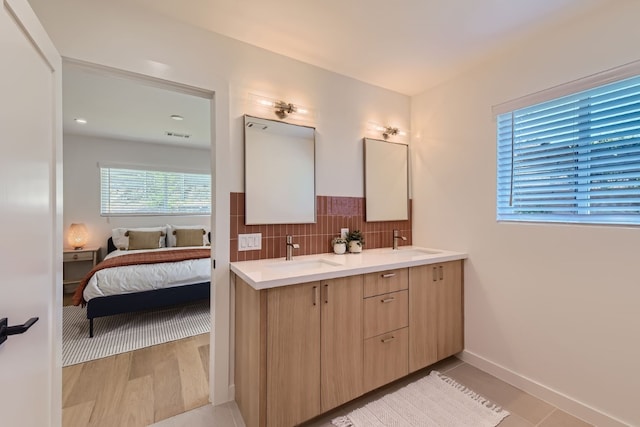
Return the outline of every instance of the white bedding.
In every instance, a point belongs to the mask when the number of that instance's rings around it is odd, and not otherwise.
[[[173,287],[210,281],[210,258],[199,259],[153,264],[146,264],[108,268],[100,270],[93,275],[85,287],[83,294],[85,302],[96,297],[137,292],[163,288]],[[127,254],[145,252],[145,250],[130,250],[124,251],[116,250],[104,257],[106,259]],[[195,247],[187,247],[183,248],[166,248],[154,249],[153,251],[191,249]]]

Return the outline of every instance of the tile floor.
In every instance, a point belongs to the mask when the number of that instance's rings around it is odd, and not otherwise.
[[[500,423],[499,427],[586,427],[591,425],[478,369],[453,357],[411,375],[391,385],[384,387],[304,424],[303,427],[329,427],[333,418],[347,413],[365,404],[399,388],[429,373],[431,369],[437,370],[508,410],[512,414]],[[152,425],[158,427],[196,427],[200,426],[217,427],[245,427],[235,402],[214,407],[208,405],[162,421]]]

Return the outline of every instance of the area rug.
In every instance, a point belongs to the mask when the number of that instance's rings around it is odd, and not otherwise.
[[[458,427],[488,427],[497,425],[510,413],[490,403],[482,397],[448,377],[433,370],[429,375],[396,391],[353,411],[346,416],[333,419],[332,424],[339,427],[375,427],[392,426],[441,427],[445,426]]]
[[[210,328],[210,307],[208,301],[204,301],[165,309],[123,314],[104,317],[94,319],[94,337],[89,339],[89,322],[86,316],[86,309],[76,306],[63,306],[63,347],[62,352],[63,366],[67,366],[134,350],[209,332]]]

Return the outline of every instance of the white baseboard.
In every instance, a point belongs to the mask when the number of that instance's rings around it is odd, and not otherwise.
[[[461,360],[486,372],[532,395],[553,405],[562,410],[598,427],[628,427],[629,425],[614,417],[572,398],[549,387],[523,376],[509,369],[488,360],[470,351],[465,350],[457,355]]]

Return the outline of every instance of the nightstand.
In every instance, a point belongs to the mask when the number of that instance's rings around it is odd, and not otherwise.
[[[86,248],[76,250],[72,249],[64,249],[63,256],[63,286],[66,285],[79,284],[83,277],[97,264],[99,248],[95,247],[84,247]]]

